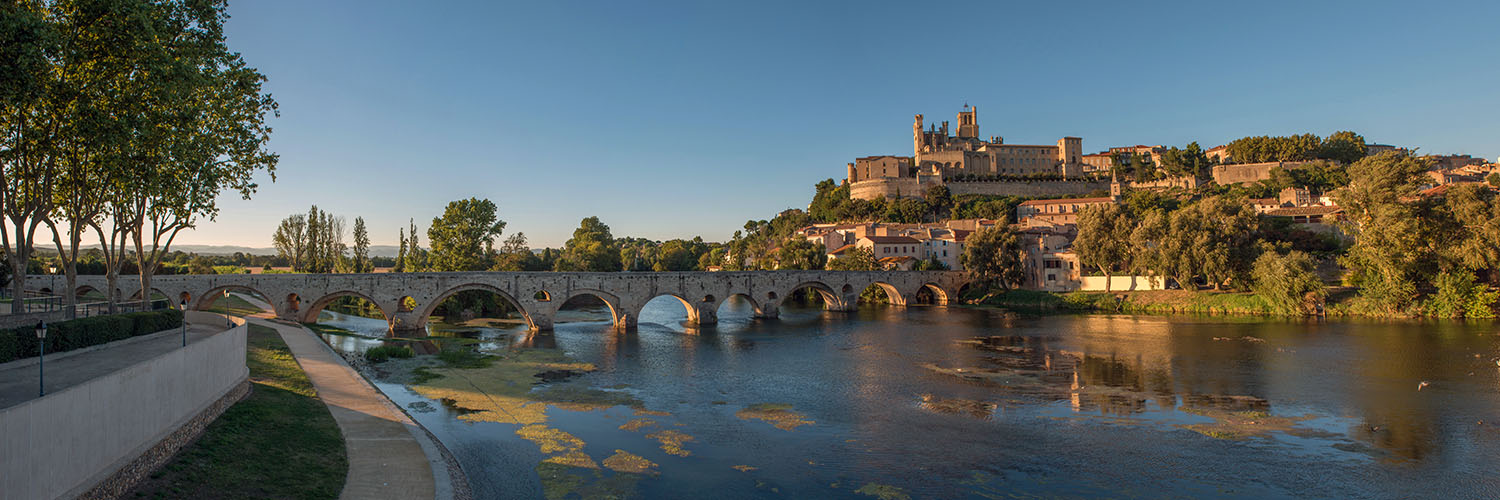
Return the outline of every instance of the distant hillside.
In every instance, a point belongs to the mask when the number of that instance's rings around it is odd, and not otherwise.
[[[232,255],[238,252],[253,255],[277,255],[277,250],[269,247],[261,248],[225,245],[208,245],[178,244],[172,246],[171,250],[204,255]],[[395,257],[399,251],[396,245],[371,245],[369,254],[373,257]],[[38,245],[38,250],[44,251],[50,249],[55,254],[55,247]],[[96,248],[100,247],[96,244],[86,246],[86,248]]]

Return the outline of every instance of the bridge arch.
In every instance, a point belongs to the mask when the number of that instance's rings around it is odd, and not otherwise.
[[[872,287],[884,293],[889,304],[895,306],[902,306],[906,305],[907,297],[901,293],[897,287],[884,281],[876,281],[867,285],[859,290],[860,297],[856,299],[859,303],[865,303],[863,296],[865,292]]]
[[[830,286],[820,281],[805,281],[794,286],[785,291],[782,295],[787,298],[797,291],[803,289],[811,289],[818,293],[828,303],[835,304],[840,302],[838,293]]]
[[[689,296],[674,292],[662,292],[648,298],[635,309],[635,318],[640,318],[646,306],[658,299],[664,297],[670,297],[682,305],[686,313],[686,323],[690,326],[698,326],[711,325],[717,323],[717,316],[716,312],[720,302],[714,295],[708,294],[701,297]]]
[[[725,297],[712,306],[716,314],[721,310],[724,305],[737,298],[745,301],[751,306],[754,316],[758,318],[767,317],[766,308],[762,306],[762,302],[756,299],[752,293],[740,292],[734,292]],[[775,292],[769,292],[769,300],[774,301],[776,296]]]
[[[480,283],[468,283],[452,287],[441,293],[424,305],[419,304],[417,309],[418,313],[417,319],[420,323],[417,328],[425,327],[427,320],[441,303],[461,292],[475,290],[483,290],[498,295],[518,311],[526,322],[529,328],[536,329],[536,324],[533,318],[533,313],[526,308],[522,303],[508,293],[494,286]]]
[[[306,323],[315,323],[321,311],[336,299],[347,296],[353,296],[361,298],[374,304],[377,309],[388,323],[393,320],[393,314],[387,310],[387,305],[383,305],[373,298],[363,293],[352,290],[342,290],[325,294],[304,307],[299,305],[298,321]],[[302,301],[299,296],[298,301]]]
[[[238,284],[215,286],[191,298],[189,308],[190,310],[199,311],[209,308],[213,303],[224,295],[226,291],[231,292],[247,292],[253,294],[262,300],[272,305],[274,310],[273,296],[251,286]]]
[[[921,285],[910,294],[909,304],[920,303],[923,305],[936,305],[943,306],[948,305],[954,301],[956,297],[946,289],[935,283],[928,282]],[[921,298],[924,291],[931,296],[931,303],[925,303]]]
[[[180,301],[176,298],[172,297],[160,289],[155,287],[151,287],[150,292],[153,296],[159,295],[173,300],[172,307],[177,307]],[[137,301],[141,300],[141,291],[137,288],[129,297],[129,301]]]
[[[553,304],[548,314],[549,318],[555,317],[558,312],[573,299],[584,296],[591,296],[598,299],[605,304],[610,313],[612,321],[616,328],[622,330],[634,325],[635,316],[624,308],[620,296],[597,289],[581,288],[567,291],[561,300],[554,300],[558,297],[548,295],[552,300],[548,303]]]

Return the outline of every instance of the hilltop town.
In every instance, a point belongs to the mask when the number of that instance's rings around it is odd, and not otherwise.
[[[1138,145],[1113,147],[1085,155],[1082,137],[1064,137],[1049,145],[1008,145],[1001,136],[980,137],[977,107],[965,106],[956,116],[957,130],[914,116],[912,154],[861,156],[848,163],[842,182],[823,181],[807,211],[788,211],[773,220],[747,224],[748,233],[730,244],[728,267],[864,269],[966,269],[965,251],[977,232],[995,228],[1013,236],[1018,258],[1008,262],[1014,279],[1001,279],[1001,287],[1054,292],[1185,288],[1248,289],[1256,258],[1266,252],[1300,260],[1324,284],[1358,283],[1362,265],[1349,256],[1360,241],[1361,223],[1370,223],[1368,206],[1352,219],[1344,202],[1367,204],[1392,197],[1414,211],[1412,217],[1425,217],[1457,190],[1464,199],[1483,203],[1476,213],[1489,213],[1500,177],[1500,164],[1467,155],[1414,155],[1415,148],[1369,143],[1353,132],[1337,132],[1329,136],[1247,137],[1206,149],[1195,143],[1180,147]],[[1407,177],[1379,179],[1387,192],[1361,193],[1348,189],[1352,177],[1398,175]],[[1194,235],[1186,216],[1190,208],[1198,209],[1205,225]],[[1484,282],[1489,265],[1465,268]],[[1460,273],[1446,264],[1419,274]],[[1450,220],[1463,211],[1444,210]],[[1170,242],[1174,230],[1183,241]]]

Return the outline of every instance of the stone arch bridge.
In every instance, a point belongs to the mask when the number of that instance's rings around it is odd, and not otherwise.
[[[451,295],[468,290],[486,290],[499,295],[516,307],[533,330],[552,330],[554,316],[567,300],[580,296],[594,296],[608,306],[617,330],[632,330],[643,307],[655,297],[672,296],[684,305],[690,326],[716,324],[718,306],[733,296],[745,297],[753,306],[757,317],[776,318],[782,301],[798,290],[811,289],[821,296],[828,310],[853,311],[861,292],[871,285],[881,287],[894,306],[915,303],[918,292],[930,292],[933,304],[944,305],[957,300],[959,289],[970,280],[965,273],[953,271],[747,271],[739,272],[475,272],[418,273],[178,275],[153,276],[152,289],[171,299],[174,305],[186,299],[189,310],[204,309],[226,291],[254,292],[271,303],[278,318],[313,323],[322,309],[341,296],[359,296],[377,305],[394,332],[423,330],[434,308]],[[29,287],[57,294],[67,287],[64,276],[28,276]],[[122,275],[118,280],[119,297],[140,298],[139,277]],[[78,276],[76,294],[107,289],[104,276]]]

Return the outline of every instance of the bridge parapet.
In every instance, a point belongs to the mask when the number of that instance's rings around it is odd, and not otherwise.
[[[314,323],[320,311],[341,296],[358,296],[375,304],[394,332],[424,330],[431,312],[447,297],[466,290],[484,290],[500,295],[519,309],[533,330],[551,330],[557,311],[571,298],[586,295],[596,297],[607,305],[617,329],[634,329],[642,308],[655,297],[672,296],[684,304],[690,325],[714,325],[720,304],[734,296],[744,297],[752,304],[758,317],[777,318],[782,302],[799,289],[812,289],[830,311],[854,311],[861,292],[871,285],[883,288],[893,305],[908,305],[923,289],[931,293],[937,305],[956,300],[959,289],[970,280],[965,273],[952,271],[768,271],[608,273],[574,272],[479,272],[433,273],[173,275],[152,277],[152,289],[176,303],[186,298],[190,310],[204,309],[226,290],[251,292],[270,302],[278,319]],[[64,276],[28,276],[28,284],[38,289],[61,292],[66,283]],[[105,276],[78,276],[76,294],[88,289],[107,291]],[[122,275],[116,283],[122,297],[139,296],[139,277]]]

